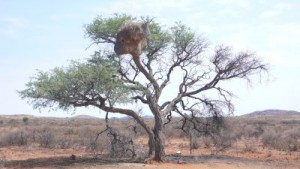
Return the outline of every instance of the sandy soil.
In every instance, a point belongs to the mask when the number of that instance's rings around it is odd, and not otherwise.
[[[0,168],[30,168],[63,169],[83,169],[81,168],[92,169],[104,168],[111,169],[138,169],[142,168],[149,169],[218,169],[220,168],[229,169],[300,169],[300,152],[286,152],[267,149],[261,146],[259,142],[254,142],[255,152],[243,151],[244,142],[238,143],[226,151],[224,152],[212,155],[213,150],[209,148],[201,148],[194,150],[191,155],[188,148],[188,141],[180,139],[169,139],[166,145],[167,161],[166,163],[154,163],[150,164],[136,163],[129,159],[120,159],[118,160],[106,158],[100,156],[95,159],[93,155],[80,148],[76,149],[52,149],[42,148],[38,146],[34,146],[18,147],[19,146],[4,147],[0,148]],[[181,151],[181,157],[174,156],[176,151]],[[146,144],[146,140],[142,138],[139,144]],[[76,155],[75,160],[71,158],[72,153]]]
[[[63,157],[58,158],[54,158],[40,159],[21,161],[14,161],[3,164],[1,168],[30,168],[43,169],[41,168],[50,169],[80,169],[84,168],[89,169],[125,169],[138,169],[142,168],[147,169],[200,169],[198,168],[205,169],[259,169],[299,169],[300,165],[284,163],[276,162],[264,162],[252,161],[241,159],[235,159],[211,157],[210,159],[206,159],[197,163],[187,163],[183,164],[169,163],[160,163],[149,164],[121,162],[116,162],[109,160],[108,161],[99,159],[81,159],[73,160]]]
[[[294,169],[300,169],[300,165],[299,160],[278,160],[270,158],[257,158],[264,153],[252,154],[244,154],[239,157],[224,155],[205,155],[205,152],[196,152],[191,156],[186,154],[188,150],[184,150],[181,157],[170,156],[166,157],[168,162],[164,163],[153,163],[151,164],[135,163],[127,159],[121,159],[117,160],[105,158],[99,158],[95,159],[91,154],[87,154],[84,150],[64,149],[46,149],[38,147],[9,147],[7,148],[0,148],[0,168],[34,168],[39,169],[43,168],[50,169],[80,169],[84,168],[89,169],[132,169],[138,169],[142,168],[147,169],[199,169],[197,168],[206,169],[216,169],[220,168],[225,169]],[[76,152],[76,159],[71,159],[70,156]],[[167,148],[167,152],[173,151],[169,148]],[[179,162],[183,164],[178,164]],[[201,155],[194,155],[199,154]]]

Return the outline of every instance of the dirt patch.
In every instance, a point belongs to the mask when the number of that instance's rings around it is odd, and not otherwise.
[[[151,163],[153,164],[136,163],[136,161],[129,159],[123,159],[97,158],[97,159],[90,157],[76,157],[76,159],[66,156],[56,156],[58,157],[39,158],[23,160],[2,160],[0,163],[0,168],[26,168],[33,168],[38,169],[42,168],[49,169],[79,169],[83,168],[96,169],[100,168],[121,169],[138,169],[142,168],[149,169],[199,169],[197,168],[206,169],[216,168],[233,169],[254,169],[252,168],[261,169],[266,169],[270,168],[279,169],[283,168],[298,169],[300,168],[300,165],[286,163],[282,162],[278,162],[270,161],[263,162],[252,160],[227,156],[183,156],[179,157],[171,156],[166,156],[167,163]]]
[[[127,159],[118,159],[118,161],[117,161],[113,159],[103,159],[97,158],[97,159],[89,157],[81,157],[74,159],[70,157],[63,156],[59,156],[57,157],[43,158],[39,158],[23,160],[16,160],[2,161],[2,167],[7,168],[36,168],[72,168],[77,167],[82,168],[94,166],[109,165],[115,165],[127,162],[125,163],[134,162]]]

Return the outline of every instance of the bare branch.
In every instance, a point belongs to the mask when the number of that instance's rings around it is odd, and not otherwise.
[[[141,96],[135,96],[131,98],[137,101],[138,100],[139,100],[143,103],[148,104],[147,100],[145,99]]]

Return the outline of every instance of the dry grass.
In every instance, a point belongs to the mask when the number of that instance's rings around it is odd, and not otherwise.
[[[23,117],[14,118],[16,117],[0,117],[0,165],[17,168],[16,165],[27,166],[38,168],[43,164],[48,164],[49,168],[62,165],[68,168],[76,168],[77,166],[88,165],[102,165],[114,168],[113,164],[107,162],[103,162],[103,157],[109,157],[112,149],[111,139],[104,134],[100,135],[99,139],[95,141],[96,134],[105,128],[105,123],[103,119],[89,118],[67,118],[63,119],[55,118],[41,118],[29,117],[25,121]],[[199,167],[202,162],[212,161],[211,158],[222,158],[222,162],[234,158],[233,162],[229,162],[228,166],[234,167],[230,163],[240,163],[246,167],[243,160],[249,160],[258,163],[264,163],[261,168],[265,168],[265,163],[272,164],[276,161],[287,168],[299,167],[300,161],[300,116],[295,116],[291,117],[283,117],[247,118],[235,117],[227,118],[228,125],[226,129],[222,129],[220,134],[210,137],[196,134],[192,144],[189,143],[190,139],[188,134],[173,128],[178,128],[180,124],[177,119],[165,128],[166,138],[166,152],[170,158],[178,151],[182,151],[182,156],[187,157],[182,160],[188,163],[189,167],[193,167],[192,163]],[[124,140],[132,137],[137,156],[143,158],[147,155],[147,138],[145,133],[140,126],[136,125],[133,120],[111,119],[110,124],[116,133],[120,134]],[[169,164],[165,166],[160,164],[156,167],[169,168],[174,164]],[[75,154],[77,158],[73,161],[69,159],[72,154]],[[125,156],[118,156],[119,163]],[[169,160],[176,164],[177,160]],[[147,120],[147,123],[151,124],[151,120]],[[190,145],[194,146],[190,152]],[[96,161],[101,157],[102,161]],[[142,166],[152,168],[153,166]],[[126,158],[130,163],[130,158]]]

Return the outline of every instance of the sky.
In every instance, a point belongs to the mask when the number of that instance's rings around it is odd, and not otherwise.
[[[51,111],[47,109],[35,110],[26,101],[21,99],[16,91],[24,89],[27,82],[38,70],[48,71],[55,67],[67,65],[70,60],[81,60],[90,56],[93,51],[85,49],[92,43],[85,35],[85,25],[91,23],[96,16],[111,17],[115,13],[124,13],[136,16],[150,16],[163,25],[170,26],[176,22],[180,21],[190,27],[197,33],[202,34],[208,39],[212,47],[222,44],[230,46],[236,51],[243,50],[249,50],[255,52],[265,62],[269,64],[270,73],[267,79],[263,79],[262,82],[256,81],[250,86],[243,82],[236,83],[231,86],[236,96],[233,101],[235,105],[235,115],[240,115],[259,110],[272,109],[280,109],[300,111],[300,65],[300,19],[300,1],[296,0],[199,0],[102,0],[91,0],[87,1],[77,0],[50,0],[39,1],[33,0],[0,0],[0,90],[0,115],[25,114],[40,116],[69,117],[82,114],[95,116],[99,117],[101,112],[93,108],[80,108],[75,111],[65,112],[59,110]]]

